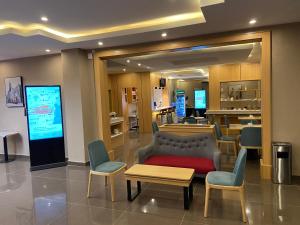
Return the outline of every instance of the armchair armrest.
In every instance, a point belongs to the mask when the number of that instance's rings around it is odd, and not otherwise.
[[[155,145],[152,144],[148,145],[138,150],[137,155],[138,153],[138,163],[144,163],[144,162],[147,158],[153,154],[154,146]]]
[[[213,154],[213,159],[215,168],[217,171],[220,170],[220,158],[221,152],[219,151],[214,151]]]

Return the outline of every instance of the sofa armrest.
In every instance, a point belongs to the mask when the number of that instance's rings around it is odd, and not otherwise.
[[[220,158],[221,152],[219,151],[214,151],[213,154],[213,159],[215,168],[217,171],[220,170]]]
[[[138,163],[142,163],[140,164],[144,163],[144,162],[147,158],[153,154],[154,145],[153,144],[149,144],[151,145],[148,145],[138,150],[137,155],[138,153]]]

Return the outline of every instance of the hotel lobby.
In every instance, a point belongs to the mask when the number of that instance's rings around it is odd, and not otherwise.
[[[0,137],[0,225],[113,224],[119,225],[152,224],[190,225],[213,224],[298,224],[300,204],[300,123],[299,119],[300,107],[297,103],[300,65],[300,1],[284,0],[205,0],[171,1],[121,0],[103,1],[56,0],[46,2],[34,0],[23,1],[3,0],[0,9]]]

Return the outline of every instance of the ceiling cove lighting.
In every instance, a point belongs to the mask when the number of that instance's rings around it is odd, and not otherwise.
[[[83,31],[68,32],[63,30],[60,30],[54,27],[47,26],[43,24],[36,24],[38,23],[28,25],[11,21],[3,21],[0,25],[1,35],[9,33],[13,33],[22,36],[33,36],[38,34],[47,37],[67,43],[89,40],[97,35],[101,35],[112,36],[113,33],[117,34],[121,34],[125,31],[134,30],[132,29],[138,30],[142,29],[144,30],[147,28],[151,29],[156,26],[166,26],[171,24],[186,23],[193,21],[198,21],[198,23],[204,23],[206,22],[203,14],[201,10],[199,11],[179,14],[163,17],[131,23],[120,25]]]
[[[250,25],[252,25],[256,24],[257,20],[255,19],[251,19],[249,22]]]
[[[48,22],[48,18],[46,16],[42,16],[40,19],[42,20],[40,21],[47,22]]]
[[[103,42],[99,41],[98,44],[99,46],[103,46]]]
[[[167,37],[167,33],[165,32],[164,32],[160,35],[164,38]]]
[[[46,49],[46,50],[44,51],[48,53],[52,51],[50,49]]]

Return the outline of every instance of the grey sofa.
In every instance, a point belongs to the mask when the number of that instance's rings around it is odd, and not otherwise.
[[[164,132],[157,132],[154,136],[152,144],[146,146],[138,151],[138,159],[139,163],[143,164],[162,165],[167,166],[184,167],[191,168],[195,167],[196,175],[204,176],[198,169],[198,174],[196,168],[213,164],[214,170],[220,170],[220,152],[216,145],[215,138],[210,134],[203,133],[192,136],[176,136],[176,135]]]

